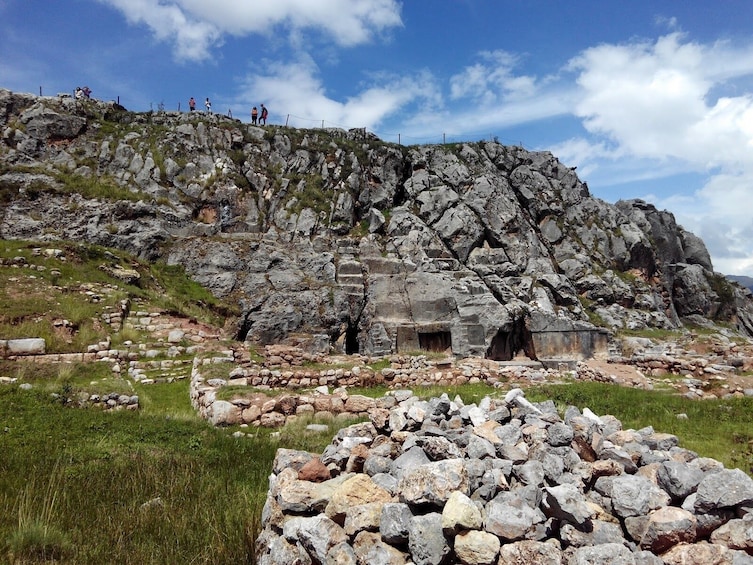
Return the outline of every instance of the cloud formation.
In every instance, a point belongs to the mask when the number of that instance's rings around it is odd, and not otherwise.
[[[751,138],[750,127],[744,124],[751,108],[751,95],[714,97],[714,89],[725,87],[724,82],[753,72],[753,50],[749,47],[739,49],[723,44],[706,46],[682,41],[682,34],[673,33],[652,43],[647,42],[622,45],[604,45],[588,49],[570,62],[570,68],[578,74],[576,81],[583,95],[574,111],[590,134],[602,136],[619,145],[624,152],[640,157],[675,157],[706,166],[733,164],[751,159],[750,151],[739,151]],[[748,62],[732,67],[726,64],[727,59]],[[724,144],[731,151],[721,154],[715,149]]]
[[[251,73],[245,77],[235,101],[242,108],[248,100],[273,101],[270,119],[296,127],[338,127],[346,129],[364,127],[372,131],[378,128],[388,117],[393,115],[409,104],[417,103],[430,104],[435,100],[439,89],[433,76],[426,72],[420,72],[410,77],[387,75],[374,76],[358,93],[342,101],[336,100],[327,94],[318,67],[310,57],[300,56],[298,60],[287,63],[280,61],[268,61],[261,72]]]
[[[714,258],[715,267],[729,273],[742,272],[753,267],[753,226],[748,211],[741,211],[740,202],[750,201],[753,182],[753,94],[736,84],[753,75],[753,45],[736,46],[723,42],[704,45],[684,40],[684,35],[676,31],[653,42],[645,41],[616,45],[602,45],[588,49],[570,61],[568,70],[575,73],[581,95],[573,112],[590,136],[570,140],[556,149],[561,158],[586,165],[582,169],[598,175],[602,180],[610,175],[613,183],[620,182],[619,170],[623,171],[622,182],[638,180],[647,173],[655,179],[693,170],[707,177],[706,183],[690,198],[677,199],[673,194],[645,197],[661,208],[666,207],[674,213],[680,223],[703,238]]]
[[[131,24],[147,25],[157,40],[172,42],[176,60],[200,61],[210,58],[212,49],[220,46],[225,35],[243,36],[254,33],[268,34],[281,29],[295,37],[304,30],[315,30],[325,35],[334,43],[343,46],[351,46],[367,42],[377,35],[402,24],[399,4],[395,0],[268,0],[250,2],[235,0],[127,0],[98,0],[121,11]]]
[[[514,75],[514,69],[520,61],[516,55],[501,50],[480,52],[479,56],[481,60],[477,63],[468,67],[450,79],[450,95],[452,99],[458,99],[469,98],[484,107],[499,103],[519,100],[529,97],[536,92],[537,88],[535,77],[524,75]]]

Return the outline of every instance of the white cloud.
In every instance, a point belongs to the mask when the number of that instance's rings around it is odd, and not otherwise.
[[[485,106],[506,101],[519,100],[530,96],[536,92],[537,88],[535,77],[524,75],[516,76],[513,71],[518,62],[518,58],[514,55],[504,51],[480,52],[481,62],[465,68],[462,72],[451,77],[450,81],[451,99],[470,98],[475,102]]]
[[[157,40],[173,42],[176,58],[184,60],[202,60],[209,57],[209,49],[213,46],[219,45],[221,41],[221,30],[211,23],[197,19],[188,14],[176,3],[161,3],[157,0],[99,0],[120,10],[131,24],[145,24],[150,28]]]
[[[721,173],[711,177],[701,190],[696,193],[696,209],[690,214],[683,213],[680,217],[681,221],[694,222],[696,233],[704,240],[713,258],[715,269],[731,274],[747,274],[742,271],[744,265],[753,265],[753,220],[748,203],[753,201],[753,176],[749,171],[739,173]]]
[[[401,121],[401,125],[414,136],[440,139],[443,133],[465,139],[475,136],[487,136],[500,129],[570,113],[574,103],[571,98],[574,92],[572,85],[558,85],[552,77],[538,78],[530,75],[515,73],[521,61],[516,55],[501,50],[480,52],[477,61],[451,76],[447,85],[449,91],[446,99],[437,94],[432,104],[418,109]]]
[[[396,0],[257,0],[253,2],[246,2],[235,0],[173,0],[195,16],[213,24],[223,30],[236,35],[265,32],[279,24],[294,30],[309,28],[317,29],[329,35],[338,44],[347,46],[369,41],[374,34],[396,26],[402,25],[399,5]]]
[[[266,104],[270,109],[270,120],[298,127],[319,127],[323,124],[327,127],[340,127],[346,129],[363,126],[373,131],[389,116],[399,112],[405,105],[413,103],[430,103],[437,95],[433,77],[425,72],[412,77],[377,76],[359,92],[343,101],[336,100],[328,95],[320,77],[318,66],[309,58],[302,57],[299,61],[291,63],[272,61],[266,63],[264,72],[247,76],[241,87],[241,92],[237,97],[238,103],[248,107],[248,100]]]
[[[682,33],[672,33],[652,42],[647,41],[616,45],[602,45],[585,50],[569,63],[568,70],[575,72],[581,96],[573,111],[591,136],[562,143],[560,150],[593,175],[608,175],[614,183],[665,177],[683,172],[703,172],[708,180],[691,198],[665,194],[654,202],[659,208],[665,206],[674,213],[679,223],[701,237],[707,244],[716,268],[733,274],[753,265],[753,228],[748,210],[739,204],[753,200],[753,93],[745,91],[745,84],[735,82],[753,76],[753,44],[737,46],[724,42],[702,44],[686,41]]]
[[[401,25],[400,6],[396,0],[267,0],[245,1],[235,0],[109,0],[99,0],[120,10],[130,23],[147,25],[158,40],[173,42],[176,58],[180,60],[201,60],[209,58],[211,49],[219,45],[225,33],[240,36],[255,33],[267,34],[285,29],[295,41],[305,29],[317,30],[341,46],[351,46],[369,41],[375,35]]]
[[[661,38],[654,43],[639,43],[627,45],[604,45],[588,49],[571,61],[570,68],[578,72],[577,82],[582,90],[582,97],[574,111],[589,132],[617,144],[623,152],[634,156],[660,159],[679,158],[698,167],[737,166],[742,162],[753,164],[753,152],[742,150],[753,140],[753,99],[748,95],[709,100],[712,88],[720,85],[722,80],[753,74],[753,48],[749,46],[738,49],[722,44],[708,46],[682,42],[682,36],[676,33]],[[725,62],[729,59],[748,62],[738,62],[732,67]]]

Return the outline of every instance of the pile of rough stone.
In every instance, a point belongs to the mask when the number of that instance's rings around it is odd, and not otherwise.
[[[678,447],[678,437],[655,432],[652,428],[624,431],[618,419],[569,406],[560,418],[553,402],[531,404],[517,388],[498,401],[486,397],[477,405],[442,397],[423,402],[408,391],[394,391],[370,412],[370,421],[341,429],[322,455],[280,448],[275,458],[262,520],[263,529],[257,540],[257,561],[261,564],[395,564],[436,565],[448,563],[479,564],[665,565],[752,564],[753,547],[753,480],[739,469],[728,470],[719,462]]]

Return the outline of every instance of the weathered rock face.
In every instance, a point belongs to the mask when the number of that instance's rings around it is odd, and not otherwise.
[[[665,564],[752,563],[753,480],[740,470],[725,469],[722,464],[678,447],[677,437],[651,429],[623,430],[619,420],[569,406],[561,418],[552,402],[530,404],[517,388],[501,399],[484,398],[477,406],[442,397],[423,402],[404,389],[377,401],[370,422],[342,429],[321,455],[280,448],[273,466],[257,547],[259,564],[306,563],[389,563],[493,565],[506,563],[587,564]]]
[[[191,276],[219,296],[239,301],[243,312],[237,324],[237,337],[267,344],[305,335],[323,336],[336,351],[372,354],[425,349],[506,360],[521,352],[533,358],[582,358],[605,352],[609,328],[678,328],[685,318],[732,321],[742,333],[753,335],[753,304],[750,293],[715,274],[703,243],[676,224],[672,215],[638,200],[611,205],[590,196],[586,184],[551,154],[486,142],[448,146],[402,147],[384,143],[360,131],[314,130],[252,126],[217,115],[160,113],[134,114],[112,103],[32,96],[0,90],[0,237],[80,240],[125,249],[145,258],[183,265]]]

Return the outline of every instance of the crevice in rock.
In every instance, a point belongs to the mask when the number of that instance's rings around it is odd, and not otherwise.
[[[514,320],[510,328],[500,328],[492,340],[490,345],[486,353],[486,358],[498,361],[511,361],[521,350],[529,358],[533,360],[537,360],[533,339],[525,318],[521,317]]]
[[[354,354],[360,354],[360,344],[358,338],[358,324],[360,317],[357,320],[349,322],[345,332],[345,353],[349,355]]]
[[[263,303],[244,312],[238,323],[238,329],[234,337],[234,339],[241,342],[245,341],[253,325],[253,321],[249,319],[251,315],[262,310]]]
[[[400,177],[396,185],[392,203],[393,207],[399,207],[406,203],[409,199],[408,193],[405,189],[405,184],[411,176],[413,170],[413,166],[409,158],[404,157],[400,173]]]

